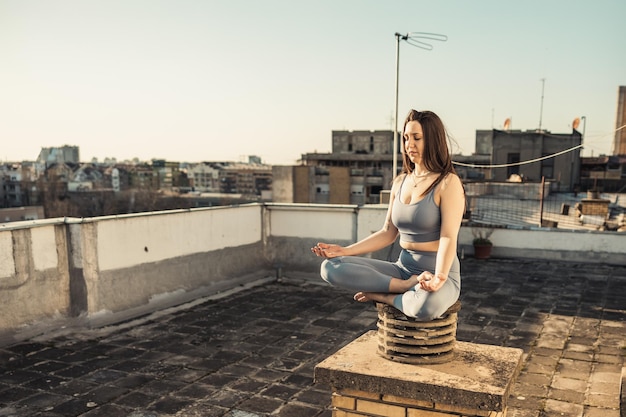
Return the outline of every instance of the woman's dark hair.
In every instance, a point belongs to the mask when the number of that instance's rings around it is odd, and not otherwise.
[[[452,163],[448,145],[448,137],[442,121],[436,114],[430,111],[421,111],[411,110],[407,116],[404,123],[402,132],[403,134],[407,124],[412,121],[418,121],[422,128],[424,144],[424,151],[422,156],[423,162],[427,170],[439,174],[438,178],[434,182],[423,194],[425,195],[438,185],[449,173],[457,174]],[[401,173],[410,174],[415,168],[415,164],[411,162],[405,150],[405,146],[401,146],[402,150],[403,164]]]

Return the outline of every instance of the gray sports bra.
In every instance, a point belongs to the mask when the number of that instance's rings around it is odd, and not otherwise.
[[[434,188],[418,202],[411,204],[404,204],[399,197],[408,173],[402,181],[397,193],[392,210],[391,217],[392,222],[396,227],[400,234],[400,240],[405,242],[416,243],[435,241],[440,240],[441,222],[441,215],[439,206],[434,202]]]

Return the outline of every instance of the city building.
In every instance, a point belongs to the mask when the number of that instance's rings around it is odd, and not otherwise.
[[[600,192],[624,192],[626,189],[626,155],[604,155],[597,157],[581,157],[581,168],[580,181],[582,190],[594,190]]]
[[[268,165],[256,163],[229,163],[222,166],[218,172],[219,192],[227,194],[240,194],[244,196],[256,197],[264,199],[271,199],[272,181],[272,167]]]
[[[0,165],[0,207],[19,207],[39,204],[36,182],[39,177],[40,165],[34,162],[25,161],[20,163],[11,163]]]
[[[393,131],[349,131],[332,131],[332,153],[309,153],[301,155],[302,164],[309,169],[296,168],[289,173],[289,169],[281,168],[276,171],[282,180],[289,178],[294,179],[292,195],[295,202],[345,204],[375,204],[380,202],[382,191],[390,189],[393,176]],[[288,198],[289,192],[279,193],[279,198]],[[399,165],[401,165],[401,154],[398,154]],[[286,191],[290,185],[281,186]]]
[[[273,166],[273,201],[280,202],[328,204],[371,204],[386,203],[393,178],[393,131],[332,131],[332,153],[309,153],[301,155],[302,166]],[[477,147],[481,146],[486,150],[481,154],[477,153],[469,156],[459,155],[452,156],[457,173],[463,180],[476,181],[490,179],[491,171],[482,167],[490,165],[491,139],[485,144],[477,138]],[[402,167],[402,153],[398,153],[398,166]]]
[[[187,174],[189,178],[190,186],[193,190],[203,192],[219,192],[219,170],[214,163],[204,162],[201,163],[190,165],[187,170]]]
[[[582,144],[582,134],[574,129],[571,133],[563,134],[555,134],[545,130],[492,130],[476,130],[476,148],[477,154],[490,154],[490,164],[501,167],[491,168],[486,178],[496,181],[507,181],[513,176],[519,176],[525,181],[539,182],[543,179],[552,183],[556,187],[555,191],[573,191],[575,187],[579,185],[580,171],[580,148],[575,148]]]
[[[4,208],[0,208],[0,223],[5,223],[10,222],[32,220],[45,219],[44,210],[43,206],[19,206],[21,207]]]
[[[181,175],[179,162],[169,161],[162,159],[152,159],[152,166],[153,172],[157,179],[158,183],[158,189],[167,190],[172,189],[172,187],[179,184]]]
[[[273,185],[272,187],[273,201],[279,203],[307,203],[330,204],[349,204],[349,196],[348,191],[345,191],[345,180],[342,187],[338,186],[342,179],[337,175],[342,172],[347,173],[349,169],[340,167],[328,168],[302,165],[300,166],[272,166]],[[324,184],[316,184],[316,173],[320,172],[326,175]],[[332,190],[329,184],[333,184]]]
[[[110,182],[107,184],[104,183],[104,177],[103,172],[92,164],[80,164],[72,174],[67,184],[68,188],[68,191],[72,192],[77,191],[87,191],[100,188],[111,188]]]
[[[194,192],[206,193],[239,194],[244,198],[252,198],[255,202],[260,197],[266,200],[271,198],[270,194],[272,189],[272,166],[264,164],[258,156],[249,156],[247,163],[241,162],[204,162],[196,164],[189,164],[187,168],[187,174],[189,178],[189,185]]]
[[[25,197],[23,187],[21,168],[19,164],[13,164],[0,167],[0,200],[2,203],[2,207],[17,207],[25,205]]]
[[[155,174],[151,166],[144,164],[128,166],[124,168],[120,169],[120,184],[128,183],[128,188],[146,189],[155,190],[159,188],[159,180],[158,175]],[[121,180],[126,176],[127,181]]]
[[[60,147],[47,147],[42,148],[38,157],[37,158],[37,162],[44,164],[45,168],[53,164],[70,163],[76,164],[80,163],[79,150],[78,146],[65,145]]]

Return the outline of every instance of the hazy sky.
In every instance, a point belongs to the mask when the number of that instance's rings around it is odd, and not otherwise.
[[[396,32],[432,32],[448,36],[447,42],[434,42],[430,52],[400,43],[399,120],[412,108],[439,113],[459,147],[452,151],[468,155],[474,151],[475,129],[502,128],[506,118],[512,118],[512,129],[537,129],[541,118],[543,128],[555,133],[570,133],[573,119],[585,115],[585,156],[610,153],[616,117],[618,87],[626,84],[626,0],[521,0],[517,1],[413,0],[204,0],[0,0],[0,161],[34,160],[42,147],[78,145],[83,162],[112,156],[119,160],[163,158],[182,161],[241,160],[248,155],[257,155],[269,164],[293,164],[303,153],[331,151],[331,130],[389,130],[393,126]],[[541,113],[542,83],[544,87],[543,109]]]

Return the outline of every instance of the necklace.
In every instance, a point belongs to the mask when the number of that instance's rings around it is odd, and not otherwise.
[[[431,173],[430,171],[427,171],[421,174],[416,174],[415,172],[417,171],[413,171],[411,174],[411,178],[414,185],[414,188],[418,186],[422,181],[428,177]]]

